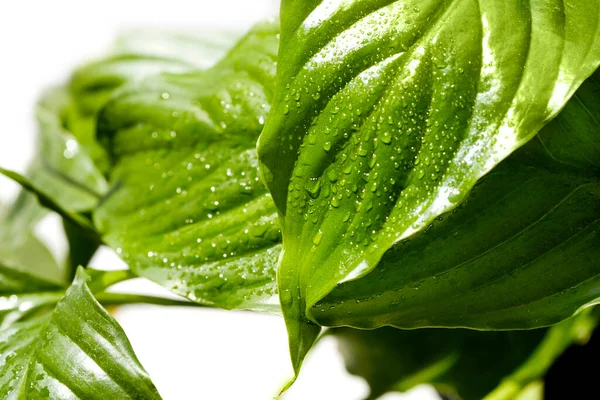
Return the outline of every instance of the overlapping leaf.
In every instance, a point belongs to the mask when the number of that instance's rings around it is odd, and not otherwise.
[[[600,297],[600,200],[600,110],[597,100],[600,89],[600,73],[596,74],[584,83],[562,113],[533,140],[497,167],[476,186],[467,201],[451,213],[441,216],[427,230],[393,246],[384,256],[377,269],[363,278],[341,284],[313,311],[318,321],[325,325],[349,325],[357,327],[375,327],[385,325],[404,327],[441,326],[465,326],[483,329],[525,329],[553,324],[575,313],[582,305],[596,303]]]
[[[37,186],[42,188],[62,207],[71,211],[86,211],[93,208],[102,194],[107,191],[107,184],[101,172],[96,165],[88,150],[81,145],[81,131],[72,129],[68,121],[68,116],[73,106],[73,99],[65,88],[56,88],[46,92],[37,106],[36,113],[39,129],[39,137],[37,155],[29,169],[28,174],[29,179]]]
[[[275,267],[279,251],[280,233],[276,221],[276,211],[269,195],[259,179],[255,145],[268,111],[275,74],[278,30],[276,24],[263,24],[253,29],[224,59],[211,69],[183,74],[162,74],[130,88],[108,103],[100,116],[99,137],[112,157],[113,167],[110,174],[111,192],[95,212],[94,219],[106,242],[117,251],[138,275],[149,278],[194,301],[229,308],[278,309],[275,293]]]
[[[75,398],[98,399],[114,398],[125,399],[156,399],[160,397],[145,371],[137,359],[122,329],[94,298],[86,283],[90,278],[81,268],[73,284],[51,313],[13,324],[0,330],[0,395],[6,399],[41,398]]]
[[[374,399],[389,391],[405,392],[418,384],[433,384],[440,392],[466,400],[473,399],[499,400],[506,399],[515,399],[532,384],[539,386],[539,382],[557,357],[573,343],[580,344],[587,342],[599,320],[598,310],[588,311],[548,329],[510,332],[482,332],[465,330],[425,329],[408,331],[386,328],[370,331],[362,331],[345,328],[329,331],[337,339],[349,372],[362,377],[369,383],[371,390],[369,398]]]
[[[532,138],[543,125],[555,116],[582,81],[594,71],[600,61],[599,6],[598,1],[569,0],[535,1],[528,4],[495,0],[477,1],[436,0],[426,1],[291,1],[282,1],[282,38],[279,56],[278,84],[270,118],[260,138],[259,151],[263,174],[282,219],[284,253],[279,271],[280,298],[291,339],[293,362],[297,369],[319,330],[312,308],[342,281],[359,278],[373,271],[388,248],[428,226],[435,218],[462,203],[477,180],[518,147]],[[448,311],[454,311],[461,325],[482,325],[476,303],[459,312],[453,299],[435,314],[441,322]],[[523,317],[518,308],[512,320],[497,318],[496,324],[516,328]],[[514,284],[504,297],[518,293],[514,308],[527,294]],[[557,296],[544,300],[558,312],[573,308],[556,302]],[[593,195],[587,187],[577,194],[593,202]],[[491,268],[483,283],[494,285],[494,272]],[[444,282],[456,292],[462,280]],[[486,324],[491,327],[494,316],[488,315]],[[595,248],[588,241],[580,250]],[[531,316],[532,323],[544,321]]]
[[[108,56],[79,68],[74,72],[68,85],[47,91],[39,103],[36,110],[40,137],[38,155],[30,169],[29,178],[37,185],[46,189],[61,206],[72,211],[84,211],[91,210],[108,188],[103,174],[109,166],[105,150],[97,142],[95,136],[97,113],[115,91],[124,85],[138,82],[149,76],[164,72],[182,72],[208,66],[215,62],[232,43],[233,35],[220,35],[223,40],[210,43],[202,36],[162,32],[162,35],[134,33],[120,37],[113,50]]]

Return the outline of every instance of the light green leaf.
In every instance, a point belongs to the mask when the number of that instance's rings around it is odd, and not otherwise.
[[[44,259],[42,258],[35,260],[41,264],[35,264],[38,268],[25,268],[20,265],[7,267],[4,258],[0,262],[0,328],[8,326],[22,318],[30,313],[33,313],[42,307],[54,305],[62,297],[66,286],[44,278],[44,273],[47,266],[43,264]],[[23,248],[16,248],[15,251],[21,252],[26,252],[35,251],[35,246],[31,247],[28,246]]]
[[[278,277],[281,302],[290,335],[292,355],[296,369],[319,331],[312,308],[342,281],[360,278],[373,270],[390,247],[427,227],[435,218],[461,204],[477,181],[509,154],[532,138],[541,127],[556,115],[582,81],[594,71],[600,61],[599,2],[586,0],[550,0],[529,2],[436,0],[392,1],[388,0],[308,1],[282,1],[282,37],[279,55],[278,81],[270,117],[261,136],[258,149],[265,181],[281,215],[284,250]],[[477,317],[463,309],[466,325]]]
[[[389,325],[406,328],[429,326],[473,327],[480,329],[525,329],[553,324],[572,315],[584,305],[598,302],[600,298],[600,266],[597,261],[600,257],[600,123],[600,107],[596,97],[600,90],[600,72],[584,83],[562,113],[533,140],[498,166],[475,187],[467,201],[451,213],[441,216],[423,232],[393,246],[383,257],[377,269],[361,279],[342,283],[312,311],[320,323],[330,326],[348,325],[365,328]]]
[[[67,86],[50,89],[43,95],[36,108],[36,114],[39,126],[39,143],[38,154],[27,176],[37,185],[46,189],[55,201],[71,211],[88,211],[95,207],[100,197],[107,192],[108,187],[102,172],[106,172],[108,165],[107,155],[95,138],[97,113],[117,90],[125,85],[139,82],[149,76],[164,72],[185,72],[208,66],[218,59],[232,43],[234,35],[215,32],[221,39],[209,44],[207,40],[208,33],[201,35],[183,34],[168,32],[145,34],[139,32],[122,36],[116,42],[113,50],[103,58],[78,68],[73,74]]]
[[[275,268],[280,246],[280,235],[275,207],[259,178],[255,145],[268,111],[275,74],[278,30],[276,24],[263,24],[256,27],[213,69],[182,74],[163,74],[131,87],[113,100],[102,110],[99,122],[100,138],[111,155],[113,164],[110,177],[111,191],[94,214],[94,222],[103,235],[104,241],[119,253],[136,274],[150,279],[196,302],[228,308],[246,308],[277,311]]]
[[[80,268],[74,283],[52,313],[14,324],[0,331],[0,396],[5,399],[66,398],[104,399],[109,398],[130,399],[156,399],[161,398],[136,357],[122,329],[94,298],[86,283],[89,279],[84,270]]]
[[[103,175],[94,162],[87,148],[83,147],[81,143],[82,136],[80,131],[71,129],[68,120],[70,111],[73,106],[73,99],[65,88],[55,88],[48,91],[43,95],[36,108],[36,115],[39,127],[37,155],[29,169],[27,176],[36,186],[41,187],[63,208],[76,212],[91,210],[97,203],[101,195],[107,191],[107,184]]]
[[[1,174],[21,185],[23,189],[25,189],[36,197],[40,205],[59,214],[62,218],[80,229],[84,233],[92,238],[98,237],[97,236],[94,226],[85,217],[78,213],[69,211],[56,201],[52,196],[25,177],[16,172],[4,169],[0,167],[0,174]]]
[[[13,277],[0,272],[0,292],[7,293],[8,288],[17,288],[13,285],[20,285],[21,273],[25,276],[32,275],[38,277],[44,281],[48,281],[54,284],[66,283],[64,270],[60,268],[55,259],[48,249],[36,236],[34,232],[35,225],[41,216],[45,213],[36,200],[34,195],[22,190],[13,204],[0,207],[0,267],[14,270],[17,275]],[[38,287],[32,281],[32,287]]]
[[[167,60],[178,60],[196,68],[205,69],[212,67],[218,61],[232,48],[242,35],[237,32],[212,28],[208,30],[188,30],[158,29],[154,27],[150,29],[135,29],[124,32],[115,41],[112,51],[113,55],[126,55],[137,54]]]
[[[588,311],[548,329],[539,329],[528,331],[496,332],[484,332],[459,329],[423,329],[404,331],[391,328],[383,328],[371,331],[363,331],[346,328],[334,329],[328,332],[338,340],[339,346],[349,372],[364,378],[371,388],[370,399],[374,399],[389,391],[405,392],[420,384],[432,384],[442,393],[464,399],[509,400],[515,399],[534,383],[538,386],[540,381],[558,356],[573,344],[583,344],[589,339],[600,317],[598,310]]]
[[[162,31],[154,29],[148,30],[131,31],[118,37],[111,51],[104,57],[79,68],[73,73],[69,87],[75,102],[75,110],[81,118],[93,117],[105,104],[115,91],[126,84],[136,84],[151,76],[163,73],[183,73],[212,67],[235,43],[239,39],[239,35],[224,31],[190,32]],[[95,141],[95,136],[93,130],[87,130],[89,135],[81,139],[87,143]]]
[[[13,294],[30,293],[34,292],[58,290],[64,287],[58,283],[46,280],[41,275],[36,275],[30,272],[25,272],[18,269],[4,266],[0,264],[0,296]]]

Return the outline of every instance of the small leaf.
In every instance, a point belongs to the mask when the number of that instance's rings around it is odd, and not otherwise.
[[[25,177],[13,171],[0,168],[0,174],[1,174],[21,185],[27,191],[35,195],[42,206],[57,213],[64,219],[75,226],[76,226],[84,233],[92,238],[98,237],[93,225],[86,218],[79,214],[65,209],[43,190],[38,187]]]
[[[388,248],[426,228],[438,216],[453,209],[466,198],[475,183],[505,157],[532,138],[561,109],[578,86],[600,63],[599,2],[586,0],[534,2],[530,5],[493,0],[479,1],[423,0],[405,1],[295,1],[282,1],[282,29],[277,86],[270,117],[258,145],[263,176],[282,219],[284,251],[278,277],[282,307],[290,332],[292,352],[305,352],[295,344],[316,339],[317,329],[302,339],[297,325],[320,321],[312,308],[341,282],[357,279],[373,271]],[[478,305],[470,301],[471,308],[461,310],[467,324],[478,316],[470,309]],[[464,284],[456,280],[452,287]],[[507,299],[514,292],[504,292]],[[590,191],[582,188],[581,196]]]
[[[25,269],[21,266],[13,267],[8,267],[2,264],[4,259],[0,260],[0,328],[8,326],[19,320],[25,316],[45,306],[53,306],[63,296],[66,286],[45,279],[43,275],[45,264],[37,265],[38,271],[34,268]],[[39,259],[38,262],[43,263],[43,259]],[[14,249],[20,252],[21,249]]]
[[[11,293],[12,289],[16,293],[21,293],[31,286],[34,290],[38,288],[38,284],[33,281],[40,280],[45,282],[41,285],[50,287],[67,283],[65,271],[58,265],[54,257],[45,245],[36,236],[34,232],[35,225],[45,212],[32,194],[22,191],[18,196],[14,203],[9,206],[0,207],[0,269],[6,268],[15,274],[0,272],[0,293]],[[32,277],[32,281],[27,277]]]
[[[136,357],[122,329],[94,298],[86,284],[89,278],[83,269],[79,269],[75,281],[52,313],[14,324],[0,331],[0,396],[7,399],[36,398],[74,398],[97,399],[115,398],[124,399],[156,399],[161,398]]]
[[[271,199],[259,178],[255,145],[269,107],[275,72],[278,28],[273,24],[264,24],[255,28],[214,68],[182,74],[162,74],[130,88],[108,103],[101,113],[99,123],[99,137],[112,157],[113,166],[110,176],[111,191],[94,214],[94,222],[102,233],[104,241],[119,253],[136,274],[150,279],[196,302],[228,308],[243,308],[277,310],[275,271],[281,241],[276,212]]]
[[[90,154],[89,148],[82,146],[83,134],[80,130],[72,129],[68,120],[68,115],[73,108],[74,100],[66,88],[54,88],[44,93],[36,108],[36,115],[39,128],[37,155],[29,169],[27,175],[33,184],[44,189],[62,208],[75,212],[91,210],[97,203],[100,197],[107,189],[107,184],[103,175]]]

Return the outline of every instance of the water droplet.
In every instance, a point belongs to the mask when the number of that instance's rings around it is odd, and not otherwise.
[[[314,199],[318,197],[321,189],[321,182],[319,178],[313,178],[309,184],[306,188],[306,190],[310,196],[310,197]]]
[[[381,137],[381,141],[385,144],[390,144],[392,140],[392,136],[390,132],[388,131],[387,131],[383,133]]]
[[[313,239],[313,243],[317,246],[320,244],[322,239],[323,233],[320,229],[316,234]]]
[[[330,169],[327,173],[327,178],[328,178],[330,182],[334,183],[338,180],[338,176],[336,172],[334,170]]]

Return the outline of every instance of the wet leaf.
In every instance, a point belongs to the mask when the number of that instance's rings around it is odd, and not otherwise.
[[[104,241],[119,253],[136,274],[150,279],[196,302],[227,308],[246,308],[277,311],[275,268],[279,253],[280,233],[272,200],[259,178],[255,145],[270,106],[270,99],[275,74],[278,30],[276,24],[262,24],[253,29],[226,57],[211,69],[181,74],[162,74],[130,88],[108,103],[100,115],[99,135],[112,159],[113,166],[110,176],[111,191],[94,214],[94,221],[102,233]]]
[[[125,399],[156,399],[160,397],[145,371],[137,359],[121,327],[94,298],[86,283],[89,279],[84,270],[80,268],[73,284],[51,313],[13,324],[0,330],[0,395],[7,399],[38,398],[75,398],[98,399],[114,398]]]
[[[282,36],[279,57],[278,81],[271,114],[258,146],[263,175],[281,216],[284,247],[278,278],[281,302],[290,336],[293,362],[296,370],[319,332],[314,307],[340,283],[371,274],[389,248],[429,226],[435,219],[463,202],[476,182],[512,152],[532,138],[560,110],[579,85],[594,71],[600,61],[599,2],[579,0],[515,3],[495,0],[479,1],[292,1],[282,1]],[[479,324],[472,301],[462,313],[464,324]],[[454,290],[464,282],[444,283]],[[507,298],[520,289],[513,285]]]

